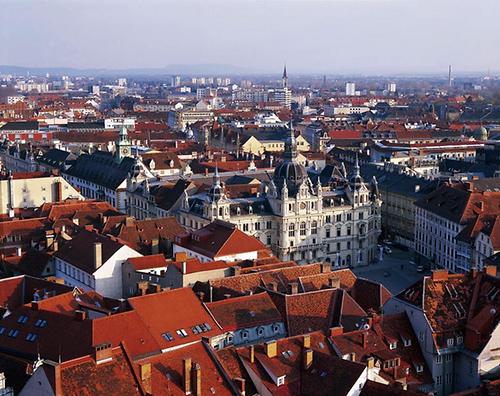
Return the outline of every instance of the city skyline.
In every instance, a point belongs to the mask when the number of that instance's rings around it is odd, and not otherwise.
[[[500,31],[494,20],[500,5],[491,0],[472,5],[463,1],[455,2],[440,0],[436,2],[409,0],[322,1],[276,0],[264,2],[214,0],[202,3],[196,0],[182,2],[149,0],[139,9],[132,1],[118,2],[112,0],[98,6],[94,0],[83,3],[54,1],[35,2],[28,0],[17,2],[9,0],[3,2],[6,10],[0,17],[0,36],[4,38],[4,49],[0,55],[0,65],[15,65],[33,68],[64,67],[80,69],[163,69],[173,65],[193,67],[204,66],[226,66],[232,74],[272,73],[280,70],[286,61],[291,73],[362,74],[444,74],[449,64],[453,65],[456,73],[485,73],[498,71],[500,55],[491,50]],[[15,25],[21,17],[31,29],[21,32]]]

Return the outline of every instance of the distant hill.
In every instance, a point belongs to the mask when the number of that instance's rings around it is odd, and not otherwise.
[[[63,67],[31,67],[11,65],[0,65],[0,74],[33,75],[44,75],[48,73],[52,75],[87,76],[104,76],[108,77],[121,76],[157,76],[177,74],[182,75],[204,74],[207,75],[234,75],[259,73],[259,71],[243,67],[223,64],[206,64],[190,65],[174,64],[161,68],[141,68],[119,69],[106,69],[102,68],[86,69]]]

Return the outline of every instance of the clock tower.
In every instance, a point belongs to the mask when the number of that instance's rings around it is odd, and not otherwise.
[[[115,160],[119,163],[126,157],[132,157],[131,150],[131,143],[128,137],[127,129],[124,125],[120,129],[119,135],[116,143]]]

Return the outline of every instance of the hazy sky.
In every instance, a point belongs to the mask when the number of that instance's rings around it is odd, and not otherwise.
[[[500,0],[202,0],[0,0],[0,64],[28,66],[65,66],[81,68],[113,68],[162,67],[172,64],[229,64],[257,71],[280,71],[285,60],[290,72],[350,73],[431,72],[444,71],[451,62],[456,71],[475,71],[500,70]]]

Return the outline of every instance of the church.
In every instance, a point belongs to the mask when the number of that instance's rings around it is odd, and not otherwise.
[[[284,160],[275,167],[273,176],[263,183],[258,197],[229,198],[217,171],[214,174],[212,184],[208,191],[190,196],[186,193],[177,215],[181,225],[190,230],[199,229],[217,219],[223,220],[234,224],[241,230],[256,237],[270,248],[282,260],[292,260],[302,263],[321,261],[331,262],[335,266],[359,266],[368,264],[377,257],[377,243],[381,230],[381,201],[376,180],[367,185],[361,176],[358,161],[350,174],[340,170],[323,184],[319,181],[314,185],[304,166],[298,162],[297,142],[292,127],[285,145]]]

